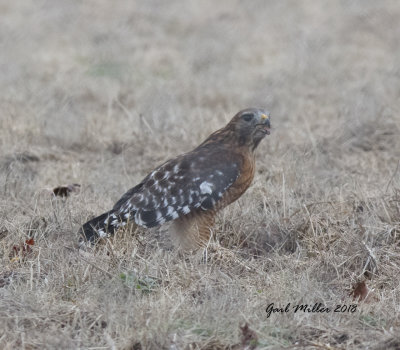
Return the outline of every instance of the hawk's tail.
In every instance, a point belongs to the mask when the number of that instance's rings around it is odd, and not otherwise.
[[[99,216],[92,219],[84,224],[80,229],[79,233],[81,234],[80,241],[81,245],[87,242],[93,244],[99,239],[111,235],[119,228],[127,224],[127,219],[122,216],[118,215],[114,210],[111,210]]]

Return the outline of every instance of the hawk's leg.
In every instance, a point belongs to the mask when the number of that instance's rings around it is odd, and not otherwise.
[[[171,224],[170,231],[172,237],[176,239],[178,245],[186,250],[193,249],[197,249],[200,247],[205,247],[208,243],[210,239],[215,218],[215,213],[213,210],[207,211],[200,209],[195,212],[182,217],[176,220]]]

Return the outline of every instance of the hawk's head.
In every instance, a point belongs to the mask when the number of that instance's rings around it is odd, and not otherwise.
[[[270,134],[270,113],[264,109],[254,108],[248,108],[237,113],[228,125],[229,128],[234,131],[238,141],[240,145],[247,145],[254,150],[265,136]]]

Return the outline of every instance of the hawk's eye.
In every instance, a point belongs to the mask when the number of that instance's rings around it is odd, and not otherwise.
[[[253,118],[253,114],[246,114],[242,115],[242,118],[246,121],[248,122],[252,120]]]

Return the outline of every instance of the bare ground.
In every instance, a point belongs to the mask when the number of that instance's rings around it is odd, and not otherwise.
[[[246,349],[388,349],[400,349],[400,25],[400,7],[397,1],[124,1],[0,1],[0,103],[0,349]],[[250,106],[266,107],[272,112],[274,131],[259,147],[257,157],[257,174],[253,185],[239,201],[220,213],[215,230],[215,242],[205,251],[183,257],[173,248],[165,228],[136,232],[124,231],[92,253],[73,250],[79,226],[89,218],[104,211],[157,164],[195,146],[211,132],[224,125],[238,110]],[[279,307],[319,303],[332,309],[329,313],[290,312],[267,315],[265,308],[272,303]],[[54,197],[51,190],[58,185],[80,183],[80,192],[73,192],[66,198]],[[333,313],[336,305],[357,305],[348,312]],[[357,282],[361,291],[354,293]]]

